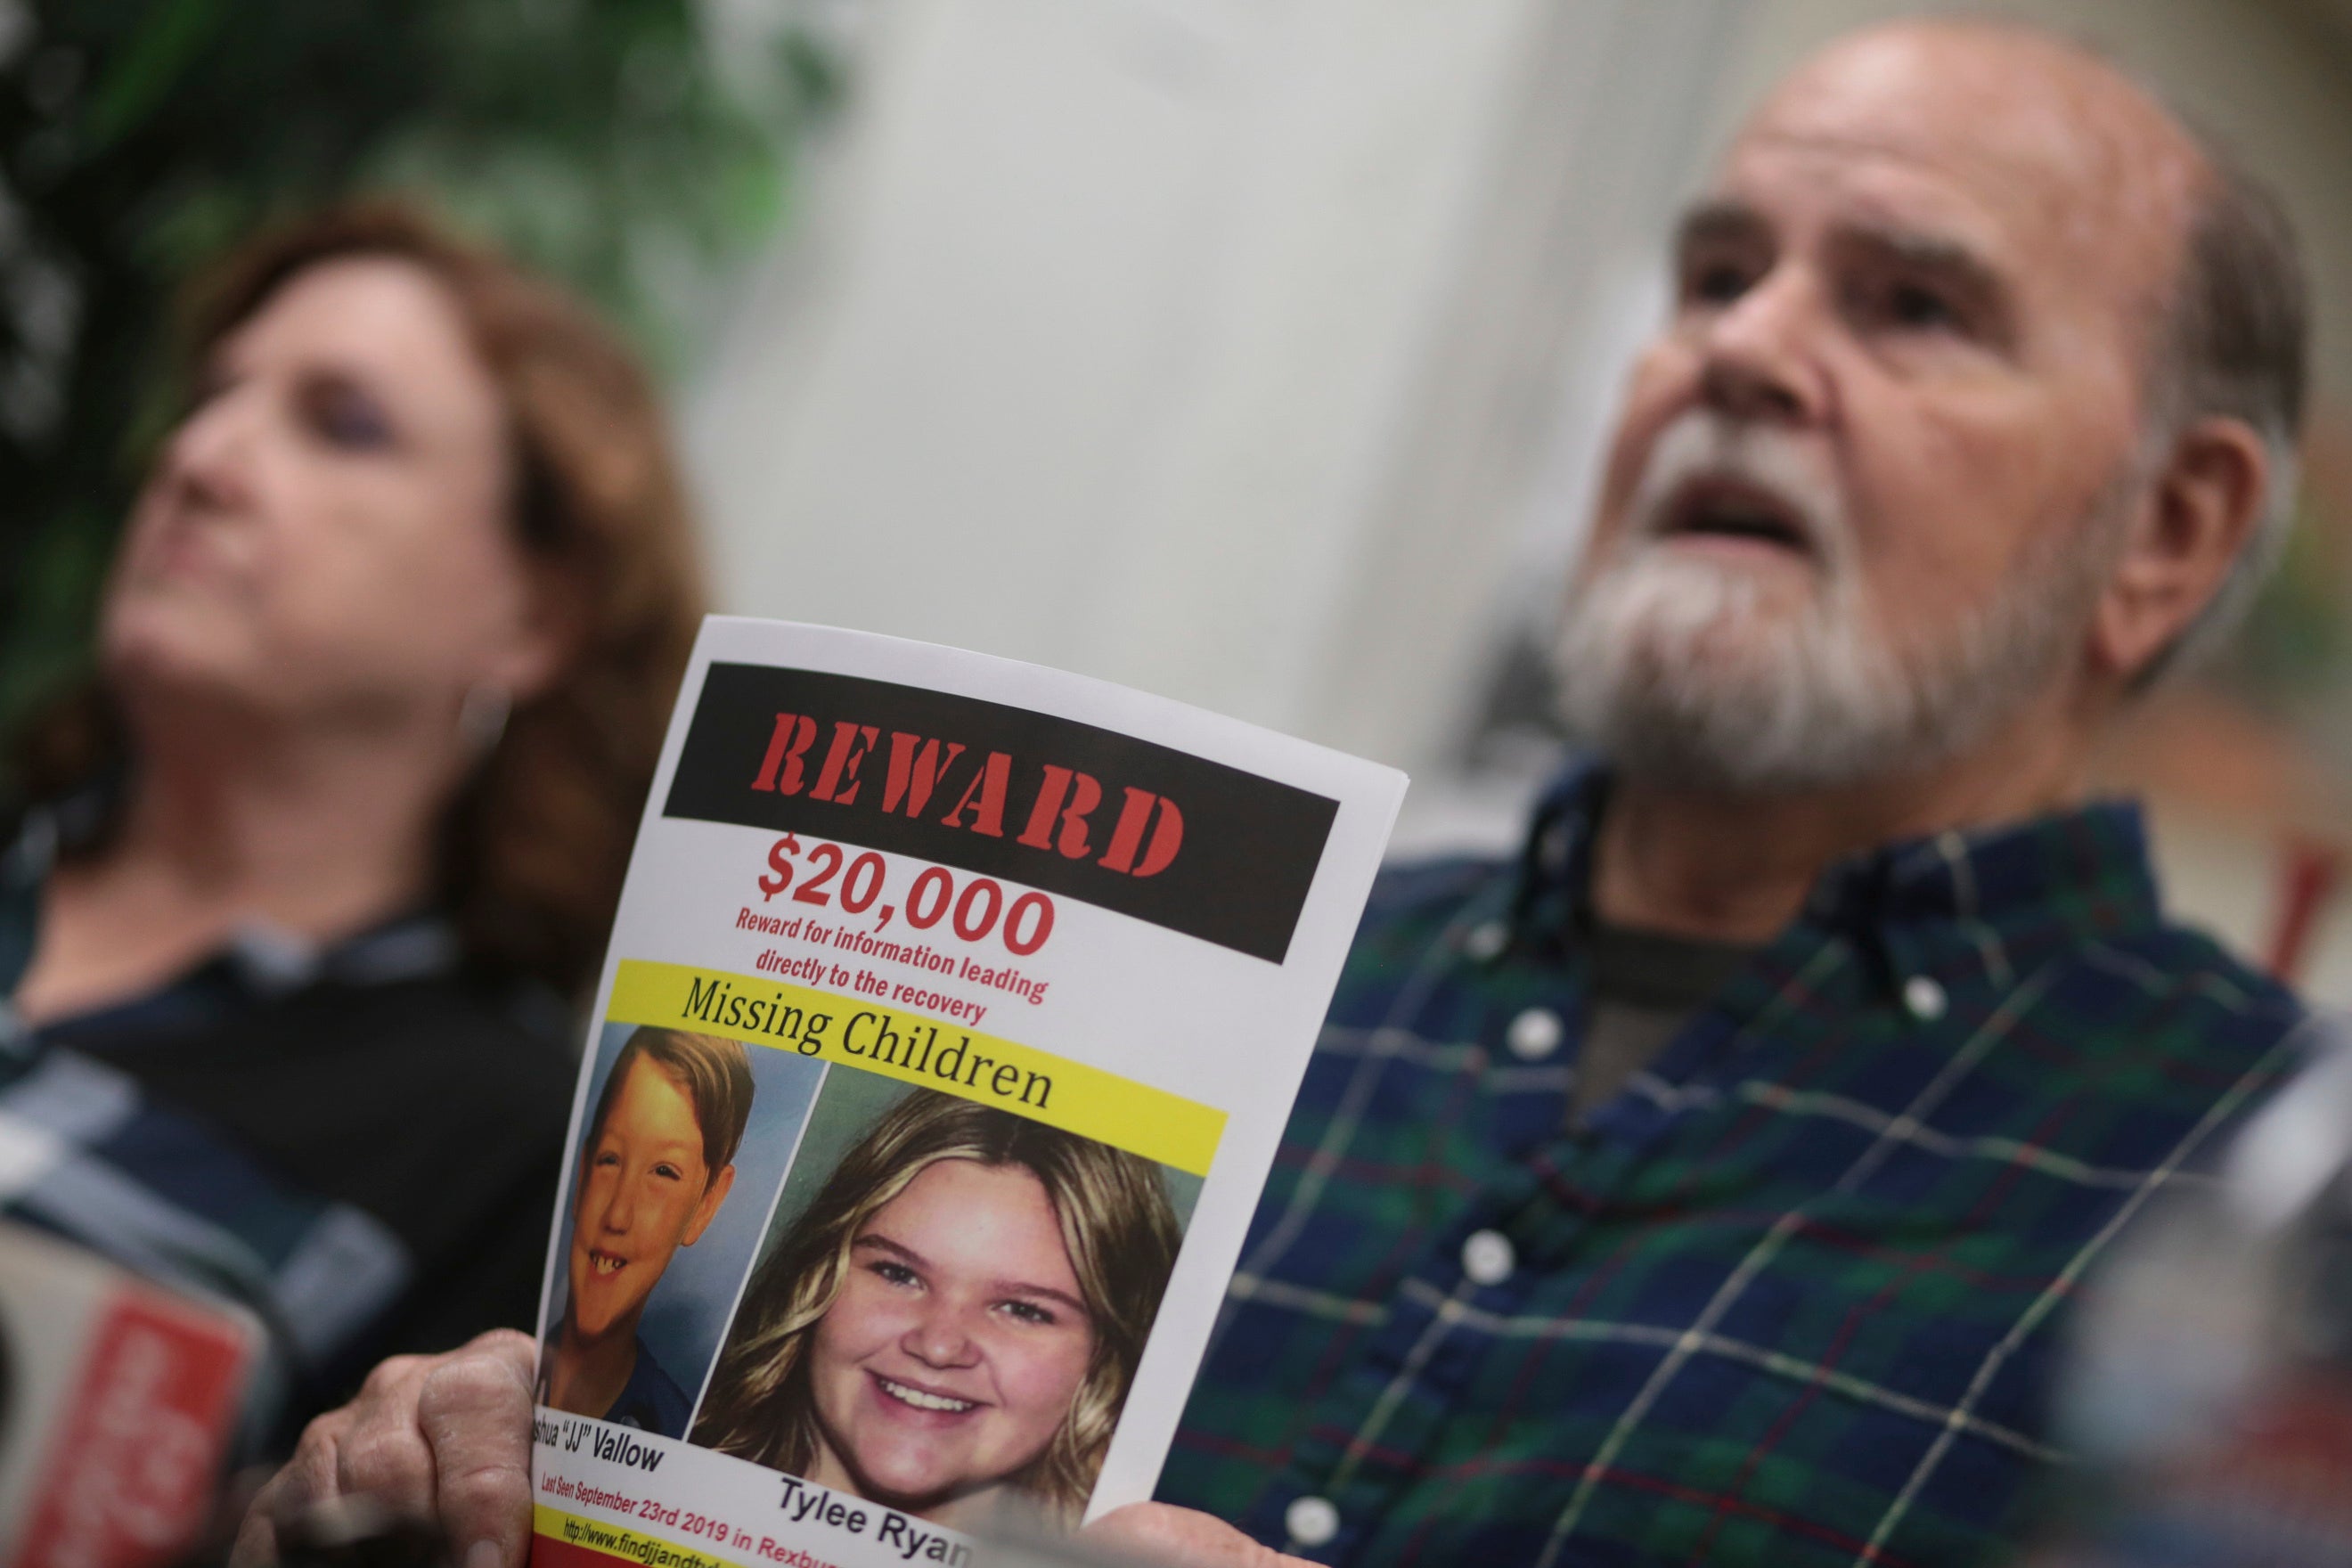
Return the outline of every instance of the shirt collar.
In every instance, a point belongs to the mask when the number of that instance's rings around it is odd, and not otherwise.
[[[1938,924],[1955,924],[2012,941],[2042,936],[2093,938],[2148,927],[2160,921],[2160,900],[2140,809],[2130,801],[2109,799],[1971,831],[1952,830],[1889,843],[1832,866],[1818,879],[1805,908],[1805,917],[1833,929],[1882,934]],[[1580,759],[1540,797],[1519,853],[1513,926],[1519,939],[1541,947],[1570,939],[1587,924],[1593,833],[1611,790],[1611,773],[1598,762]]]
[[[462,962],[462,946],[448,921],[434,910],[406,912],[336,942],[323,942],[256,921],[238,928],[213,957],[160,989],[164,993],[193,984],[206,973],[224,976],[251,1001],[268,1000],[324,981],[367,986],[449,973]],[[13,840],[0,854],[0,1049],[22,1039],[7,1001],[30,962],[37,933],[39,890],[62,847],[79,841],[97,815],[95,797],[87,795],[26,812]]]

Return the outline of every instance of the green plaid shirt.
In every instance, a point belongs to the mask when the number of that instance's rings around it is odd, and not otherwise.
[[[2161,917],[2137,811],[2106,804],[1994,832],[1898,844],[1825,875],[1801,916],[1686,1025],[1651,1068],[1572,1133],[1563,1130],[1589,985],[1578,941],[1590,831],[1604,784],[1591,773],[1570,778],[1539,812],[1519,861],[1391,871],[1374,892],[1160,1491],[1309,1558],[1358,1564],[1970,1563],[1999,1556],[2052,1464],[2048,1399],[2063,1304],[2130,1217],[2214,1150],[2229,1124],[2285,1072],[2301,1010],[2285,992]]]

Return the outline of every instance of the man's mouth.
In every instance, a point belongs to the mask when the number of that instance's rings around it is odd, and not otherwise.
[[[626,1267],[626,1260],[608,1253],[592,1249],[590,1256],[592,1277],[602,1279],[610,1277]]]
[[[958,1398],[940,1393],[925,1389],[875,1373],[875,1382],[887,1395],[915,1409],[943,1414],[960,1414],[977,1408],[978,1402]]]
[[[1664,539],[1721,540],[1775,547],[1810,556],[1816,552],[1811,531],[1797,507],[1768,489],[1744,480],[1709,477],[1685,485],[1664,510],[1654,537]]]

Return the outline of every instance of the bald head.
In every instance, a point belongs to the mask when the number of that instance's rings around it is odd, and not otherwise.
[[[2123,312],[2153,344],[2177,284],[2199,195],[2215,177],[2204,151],[2169,112],[2112,66],[2079,46],[2024,25],[1973,20],[1925,20],[1886,25],[1843,39],[1817,54],[1783,82],[1743,129],[1738,147],[1774,143],[1875,154],[1946,174],[1966,189],[1999,193],[2018,209],[2010,216],[2032,247],[2029,262],[2042,278]]]

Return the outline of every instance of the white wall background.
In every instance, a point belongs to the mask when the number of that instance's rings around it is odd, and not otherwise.
[[[1725,0],[899,0],[876,7],[862,104],[804,225],[741,311],[689,408],[688,440],[717,540],[725,606],[929,637],[1092,672],[1412,764],[1434,755],[1486,639],[1486,621],[1524,527],[1527,487],[1551,447],[1560,387],[1587,382],[1593,299],[1621,300],[1630,234],[1645,252],[1690,152],[1690,104],[1710,89]]]
[[[1466,789],[1447,774],[1504,631],[1543,617],[1573,548],[1621,367],[1662,306],[1662,242],[1675,208],[1745,107],[1800,56],[1847,27],[1925,6],[1904,0],[865,0],[856,108],[817,173],[802,222],[750,289],[688,401],[685,435],[715,542],[721,606],[940,640],[1098,674],[1396,763],[1419,774],[1407,827],[1422,842],[1507,834],[1523,780]],[[2162,82],[2284,188],[2320,280],[2319,392],[2340,407],[2352,385],[2352,321],[2326,282],[2352,273],[2352,0],[2023,0],[2005,5],[2091,36]],[[2173,836],[2176,890],[2246,945],[2262,939],[2272,846],[2192,828]],[[2323,989],[2352,999],[2352,921],[2336,920],[2319,953]]]

